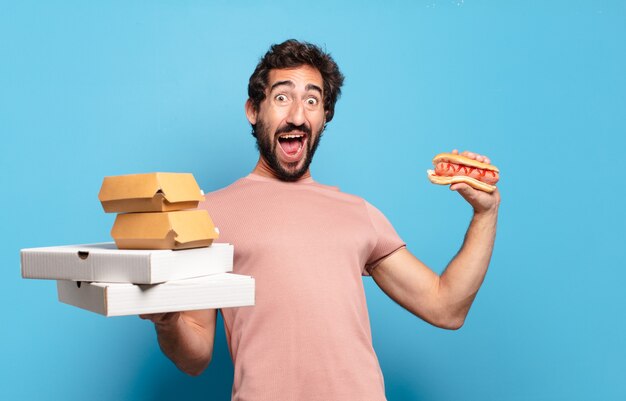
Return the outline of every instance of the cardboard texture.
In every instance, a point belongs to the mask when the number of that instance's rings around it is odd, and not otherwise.
[[[213,240],[218,238],[218,232],[206,210],[192,210],[186,211],[118,214],[111,232],[117,246],[121,249],[184,249],[209,246]]]
[[[105,211],[122,213],[129,212],[148,212],[171,211],[197,208],[199,202],[204,200],[201,191],[192,174],[188,173],[158,173],[136,174],[105,177],[98,196]]]
[[[209,247],[181,251],[163,250],[119,250],[113,242],[107,243],[34,248],[20,250],[22,278],[110,282],[145,284],[161,283],[170,280],[178,280],[232,271],[234,249],[233,245],[224,243],[214,243]]]
[[[254,305],[255,282],[253,277],[228,273],[222,273],[214,275],[191,279],[174,281],[153,285],[139,285],[115,283],[96,283],[65,281],[57,281],[57,286],[59,301],[84,309],[107,316],[117,316],[205,309],[248,306]]]

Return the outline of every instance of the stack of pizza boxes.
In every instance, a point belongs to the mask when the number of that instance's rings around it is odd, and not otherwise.
[[[149,173],[106,177],[98,195],[105,212],[118,213],[111,231],[115,243],[106,243],[23,249],[21,253],[22,273],[23,278],[56,279],[59,301],[108,316],[170,312],[185,310],[246,306],[254,305],[254,278],[232,273],[234,248],[231,244],[213,242],[220,236],[207,211],[195,209],[205,199],[192,174],[184,173]]]

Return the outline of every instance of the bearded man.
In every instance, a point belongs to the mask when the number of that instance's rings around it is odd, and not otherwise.
[[[256,281],[256,298],[254,307],[226,308],[222,310],[227,340],[234,365],[233,401],[311,400],[338,401],[385,401],[383,376],[373,348],[362,277],[371,276],[384,292],[404,308],[433,325],[448,329],[460,329],[485,276],[493,248],[500,197],[497,190],[491,194],[476,190],[465,184],[452,185],[473,208],[474,214],[461,249],[440,277],[411,254],[382,212],[361,198],[340,192],[337,188],[320,184],[312,179],[309,168],[325,127],[332,119],[343,81],[339,68],[330,55],[310,43],[289,40],[271,47],[260,61],[250,79],[245,110],[260,153],[258,162],[252,173],[225,188],[206,195],[206,201],[199,207],[207,210],[220,230],[220,241],[232,243],[235,248],[233,273],[252,275]],[[161,349],[182,370],[192,375],[199,375],[209,365],[213,349],[217,310],[204,310],[141,316],[154,321]],[[464,151],[466,156],[489,164],[489,158]]]

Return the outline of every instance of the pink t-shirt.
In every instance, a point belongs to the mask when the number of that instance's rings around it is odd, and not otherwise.
[[[384,258],[405,245],[383,214],[361,198],[340,192],[338,188],[318,184],[310,178],[291,183],[251,174],[221,190],[207,194],[200,208],[207,209],[220,232],[219,241],[231,243],[235,246],[234,273],[254,276],[256,283],[256,306],[222,309],[225,329],[234,368],[233,400],[238,401],[371,401],[385,400],[383,377],[373,347],[362,278]]]

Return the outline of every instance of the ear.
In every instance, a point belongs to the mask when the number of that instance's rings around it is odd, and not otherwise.
[[[249,99],[248,99],[245,104],[245,110],[246,116],[248,120],[251,125],[255,125],[257,121],[257,118],[258,112],[254,107],[251,100]]]

